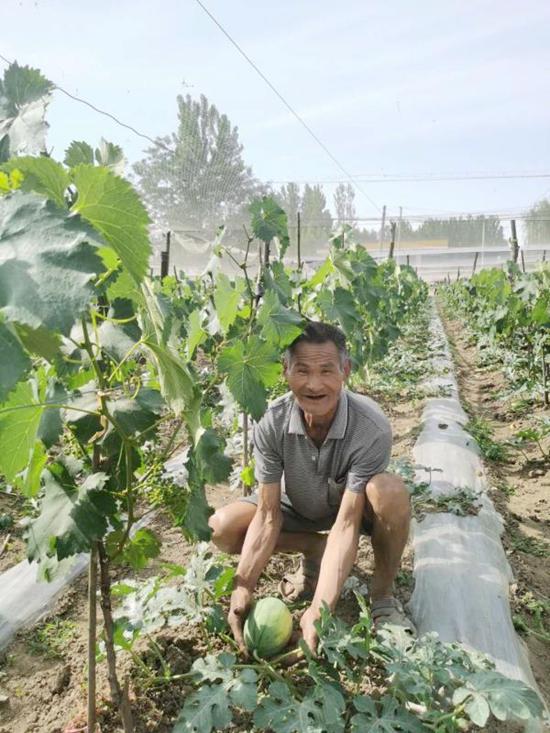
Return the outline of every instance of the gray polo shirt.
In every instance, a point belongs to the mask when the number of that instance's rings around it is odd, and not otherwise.
[[[390,423],[376,402],[366,396],[343,390],[339,400],[337,411],[323,445],[319,449],[306,433],[302,413],[291,392],[274,401],[254,429],[253,437],[256,479],[260,483],[283,483],[285,491],[295,511],[307,519],[316,520],[336,515],[345,489],[358,493],[362,492],[370,478],[386,469],[390,459],[392,439]]]

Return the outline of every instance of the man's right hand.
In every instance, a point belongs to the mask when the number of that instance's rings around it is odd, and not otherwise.
[[[250,609],[252,601],[252,592],[247,588],[243,586],[237,586],[234,590],[231,596],[230,607],[228,617],[228,622],[234,637],[242,654],[248,656],[248,651],[244,639],[243,630],[245,621]]]

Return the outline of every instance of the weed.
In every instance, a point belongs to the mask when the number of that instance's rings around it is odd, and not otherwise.
[[[26,641],[27,648],[31,654],[44,656],[51,659],[63,659],[65,654],[66,646],[75,636],[76,632],[76,626],[75,622],[67,619],[55,619],[33,629],[29,637]]]
[[[514,614],[513,618],[514,626],[518,631],[536,636],[545,642],[550,642],[550,629],[546,626],[547,620],[550,616],[550,600],[545,598],[536,599],[532,592],[526,592],[517,599],[519,609],[519,613]]]
[[[395,579],[395,582],[398,586],[407,590],[412,590],[414,583],[414,578],[412,572],[406,569],[400,569]]]
[[[484,458],[491,461],[498,462],[505,462],[508,458],[508,452],[505,444],[497,441],[493,438],[494,432],[488,422],[482,418],[478,417],[472,417],[466,425],[466,429],[475,440]]]
[[[503,493],[507,498],[515,494],[517,490],[517,487],[511,485],[504,479],[499,478],[495,480],[493,488]]]
[[[544,540],[525,535],[516,528],[509,528],[509,537],[512,550],[522,552],[537,557],[550,557],[550,544]]]

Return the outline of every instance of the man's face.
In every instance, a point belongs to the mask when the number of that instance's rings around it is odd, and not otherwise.
[[[331,341],[319,344],[301,342],[297,345],[292,356],[289,364],[285,364],[284,373],[290,389],[304,413],[316,417],[331,416],[335,413],[342,388],[350,370],[349,359],[342,367],[339,353],[335,344]]]

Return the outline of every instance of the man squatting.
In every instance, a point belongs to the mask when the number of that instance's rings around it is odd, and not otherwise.
[[[309,322],[304,332],[293,342],[284,355],[284,373],[290,392],[273,402],[255,428],[253,437],[257,493],[222,507],[210,519],[213,542],[224,552],[240,554],[228,619],[236,641],[244,652],[243,626],[259,576],[274,552],[300,552],[301,560],[298,571],[282,579],[278,589],[285,600],[312,600],[300,620],[303,639],[316,652],[317,634],[314,624],[324,602],[333,611],[355,560],[360,532],[371,536],[375,563],[371,587],[371,611],[374,622],[387,621],[402,625],[414,634],[414,628],[391,590],[408,536],[410,517],[409,493],[400,477],[385,473],[390,459],[392,436],[389,421],[374,400],[344,389],[351,367],[343,333],[334,326],[318,322]]]

